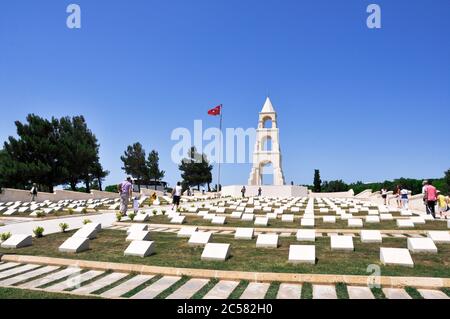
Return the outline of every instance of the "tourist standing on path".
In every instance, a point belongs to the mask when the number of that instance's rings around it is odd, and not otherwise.
[[[401,197],[400,198],[401,187],[398,185],[397,185],[394,191],[394,197],[397,204],[397,207],[399,208],[403,207],[400,205],[402,204]]]
[[[32,188],[30,192],[31,198],[31,202],[35,202],[36,199],[38,194],[36,182],[35,184],[34,182]]]
[[[408,210],[409,208],[409,199],[408,194],[409,196],[409,192],[406,188],[402,187],[400,191],[402,206],[403,209]]]
[[[427,215],[428,213],[428,212],[425,196],[426,188],[428,184],[428,181],[426,180],[425,179],[422,183],[422,189],[423,201],[426,211]]]
[[[262,195],[262,189],[263,188],[259,187],[258,192],[258,197],[261,197]]]
[[[245,198],[246,189],[244,185],[241,190],[242,196],[242,198]]]
[[[449,209],[448,205],[449,203],[448,201],[448,197],[446,197],[439,191],[437,191],[437,200],[439,209],[440,217],[441,219],[445,217],[446,220],[448,217],[448,213],[447,213]]]
[[[178,211],[182,194],[182,190],[181,183],[179,182],[177,182],[177,186],[172,190],[173,203],[172,209],[173,211],[176,205],[176,211]]]
[[[126,216],[130,199],[132,196],[133,189],[132,188],[132,181],[131,177],[127,177],[127,179],[119,185],[120,203],[120,211],[122,215],[122,216]]]
[[[381,195],[383,199],[385,207],[387,204],[387,198],[388,192],[386,188],[382,188],[381,191]]]
[[[435,219],[435,207],[437,199],[437,191],[435,187],[433,186],[431,181],[428,181],[425,189],[424,200],[426,203],[427,214],[429,215],[431,214]]]

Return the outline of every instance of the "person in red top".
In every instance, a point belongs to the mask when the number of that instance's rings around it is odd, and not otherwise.
[[[428,181],[426,187],[425,185],[424,199],[426,206],[427,210],[427,214],[431,214],[435,219],[435,207],[437,199],[437,191],[435,187],[433,186],[431,181]]]

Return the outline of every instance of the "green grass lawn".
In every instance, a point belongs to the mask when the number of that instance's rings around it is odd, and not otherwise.
[[[383,276],[413,276],[450,277],[448,270],[450,266],[450,245],[438,245],[439,254],[413,254],[415,268],[410,268],[397,266],[380,266],[379,257],[380,244],[362,244],[358,238],[354,238],[355,252],[338,252],[330,250],[330,238],[326,237],[318,238],[315,244],[317,261],[317,265],[299,264],[288,264],[289,245],[294,244],[312,244],[303,242],[297,242],[294,237],[280,237],[280,247],[276,249],[255,248],[256,240],[244,241],[234,240],[231,236],[219,235],[213,235],[211,243],[231,243],[231,258],[224,262],[201,261],[202,247],[190,247],[184,238],[178,238],[172,233],[152,233],[152,238],[156,243],[155,255],[145,258],[122,256],[129,243],[125,242],[126,232],[114,230],[103,230],[96,239],[90,242],[91,249],[85,252],[77,254],[59,253],[58,248],[73,232],[54,234],[38,239],[34,239],[33,246],[15,250],[0,249],[0,253],[10,254],[33,255],[110,262],[186,268],[270,272],[299,273],[369,275],[366,271],[369,264],[379,264]],[[391,247],[406,248],[406,238],[384,238],[382,247]]]
[[[356,228],[348,227],[348,222],[345,220],[336,220],[336,223],[323,223],[322,217],[319,219],[315,219],[315,229],[352,229],[359,230],[363,229],[386,230],[394,230],[399,229],[396,224],[396,221],[384,221],[375,224],[363,222],[365,227],[361,228]],[[255,226],[253,221],[243,221],[239,219],[233,219],[229,217],[226,218],[226,224],[222,225],[213,225],[210,220],[205,220],[201,217],[193,216],[186,216],[185,221],[185,225],[202,226],[246,227],[258,228],[262,228],[265,226]],[[427,221],[427,223],[423,225],[417,225],[413,228],[400,228],[403,230],[447,230],[447,223],[440,221]],[[269,220],[268,228],[290,228],[294,229],[303,228],[300,224],[300,219],[295,219],[294,222],[282,222],[280,218],[276,220]],[[148,223],[157,224],[170,224],[170,220],[167,216],[159,215],[150,217]]]
[[[4,288],[0,287],[0,299],[99,299],[99,297],[90,297],[80,296],[65,294],[54,293],[39,291],[30,290],[26,290],[15,288]]]

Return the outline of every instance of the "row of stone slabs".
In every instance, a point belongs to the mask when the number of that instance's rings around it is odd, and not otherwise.
[[[18,285],[23,288],[35,288],[50,284],[46,290],[59,292],[68,289],[75,288],[71,293],[86,295],[91,294],[113,284],[117,283],[130,275],[125,273],[113,273],[106,275],[100,271],[88,271],[83,273],[77,268],[67,268],[62,270],[56,266],[44,266],[39,268],[39,265],[21,265],[13,263],[0,264],[0,286],[6,287]],[[100,296],[106,298],[118,298],[154,278],[150,275],[137,275],[103,292]],[[182,277],[170,276],[164,276],[134,295],[129,299],[152,299],[179,281]],[[168,299],[189,299],[210,281],[206,279],[194,279],[189,280],[169,295]],[[239,284],[239,281],[221,280],[207,292],[203,299],[227,299]],[[254,283],[248,284],[239,299],[264,299],[270,286],[269,283]],[[302,284],[281,283],[277,293],[277,299],[301,299]],[[313,285],[313,299],[337,299],[337,294],[334,285]],[[375,299],[369,287],[358,286],[346,286],[350,299]],[[411,299],[410,295],[403,289],[397,288],[383,288],[384,293],[388,299]],[[436,290],[418,289],[419,293],[426,299],[450,299],[443,292]],[[95,280],[81,287],[76,287],[91,279]],[[50,283],[68,278],[58,284],[52,285]],[[33,280],[40,275],[44,277]]]

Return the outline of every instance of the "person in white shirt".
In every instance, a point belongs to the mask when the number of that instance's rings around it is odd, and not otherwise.
[[[384,201],[384,205],[387,205],[387,198],[388,192],[386,188],[382,188],[384,189],[381,189],[381,195]]]
[[[179,181],[175,187],[172,192],[173,202],[172,211],[176,205],[176,210],[178,210],[180,203],[182,193],[182,189],[181,184]]]
[[[402,188],[400,192],[402,204],[403,209],[408,210],[409,208],[409,199],[408,194],[409,196],[409,192],[406,188]]]

